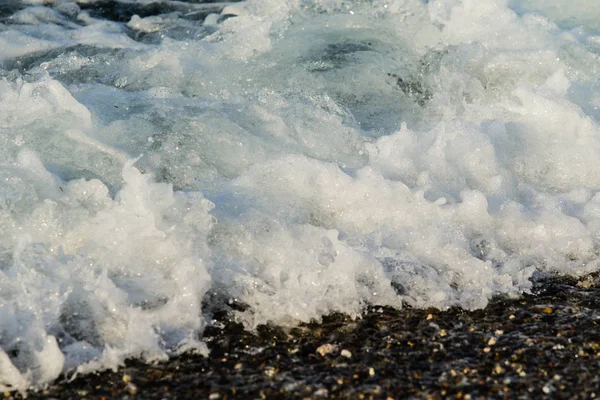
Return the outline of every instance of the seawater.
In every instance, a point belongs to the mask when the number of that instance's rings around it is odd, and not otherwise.
[[[118,367],[126,359],[161,360],[185,351],[207,352],[201,336],[214,308],[226,308],[250,330],[266,321],[285,326],[340,311],[358,317],[367,305],[484,308],[493,295],[518,295],[531,289],[533,280],[546,275],[580,276],[600,270],[600,10],[595,0],[356,0],[259,0],[211,5],[162,2],[149,14],[150,0],[122,1],[120,14],[93,0],[3,2],[0,16],[0,390],[39,388],[60,376]]]

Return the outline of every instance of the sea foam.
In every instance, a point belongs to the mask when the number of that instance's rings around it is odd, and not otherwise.
[[[127,357],[155,361],[189,350],[207,353],[201,337],[214,309],[226,309],[250,330],[264,323],[291,325],[338,311],[358,318],[368,305],[483,308],[494,295],[516,296],[531,289],[533,279],[549,275],[580,277],[600,269],[600,83],[600,39],[593,1],[561,2],[482,0],[298,1],[252,0],[210,6],[163,2],[164,12],[144,16],[148,1],[123,2],[128,18],[100,14],[91,2],[58,1],[19,7],[0,17],[0,247],[0,389],[9,391],[43,387],[63,373],[72,374],[119,367]]]

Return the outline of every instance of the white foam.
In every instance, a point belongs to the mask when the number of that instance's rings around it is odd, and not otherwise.
[[[47,40],[33,38],[20,32],[9,30],[0,32],[0,48],[2,48],[2,52],[0,54],[0,62],[32,53],[51,49],[59,46],[60,45]]]
[[[596,6],[583,0],[561,18],[566,2],[481,0],[389,1],[368,2],[251,0],[226,6],[220,15],[211,14],[205,27],[178,12],[129,20],[129,32],[122,24],[95,19],[65,2],[55,4],[56,11],[40,6],[26,8],[0,29],[1,64],[20,71],[0,70],[0,243],[0,382],[5,390],[41,386],[67,371],[85,372],[118,366],[126,358],[160,359],[187,349],[205,350],[201,337],[210,308],[202,310],[202,300],[222,308],[237,302],[235,316],[251,330],[261,323],[292,324],[340,311],[356,317],[369,305],[483,308],[494,295],[517,295],[530,290],[534,275],[553,274],[578,277],[599,270],[600,204],[600,96],[597,33],[586,13]],[[132,33],[156,36],[141,45]]]
[[[3,238],[2,248],[11,249],[3,271],[4,310],[12,312],[3,321],[4,330],[11,326],[18,331],[3,335],[3,348],[19,354],[11,361],[22,373],[3,376],[5,388],[22,389],[32,384],[41,385],[56,378],[63,368],[82,370],[117,367],[126,357],[136,356],[150,360],[164,357],[182,346],[202,348],[197,336],[203,329],[200,304],[210,282],[203,260],[209,257],[209,251],[203,243],[212,223],[208,210],[212,206],[197,193],[173,193],[171,185],[154,183],[128,162],[123,169],[124,185],[113,200],[100,180],[76,180],[65,183],[45,170],[33,152],[23,149],[19,154],[19,164],[12,174],[12,196],[4,199],[3,222],[12,227]],[[40,203],[17,204],[32,189],[28,196],[40,197]],[[10,209],[21,211],[15,220],[10,217]],[[21,186],[23,191],[14,193]]]

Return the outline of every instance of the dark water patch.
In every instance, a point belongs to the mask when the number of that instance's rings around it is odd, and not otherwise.
[[[16,0],[0,0],[0,22],[4,22],[5,20],[16,12],[24,8],[25,7],[22,1]]]
[[[347,42],[345,43],[333,43],[329,44],[316,56],[309,59],[309,71],[314,72],[324,72],[342,68],[347,66],[351,61],[353,56],[357,53],[362,52],[373,51],[371,43],[353,43]]]
[[[168,24],[155,31],[148,32],[132,29],[127,29],[128,36],[134,40],[146,44],[159,44],[167,37],[176,40],[184,40],[189,39],[196,40],[200,40],[217,31],[218,28],[214,26],[204,26],[199,23],[193,25],[179,22],[170,25]],[[197,18],[202,22],[209,13],[194,13],[194,19]],[[191,19],[186,14],[181,19]]]
[[[88,11],[90,15],[95,18],[107,19],[112,21],[126,23],[130,21],[132,16],[137,15],[142,18],[175,12],[179,12],[190,17],[190,19],[204,19],[205,16],[211,13],[219,13],[227,3],[211,1],[203,2],[168,1],[147,3],[127,2],[123,2],[115,0],[105,0],[100,2],[88,3],[79,3],[81,8]]]
[[[393,73],[388,73],[387,75],[395,80],[395,84],[408,96],[413,99],[418,104],[423,108],[432,97],[431,92],[425,88],[421,82],[417,80],[412,80],[405,78],[403,78]]]
[[[147,4],[127,3],[111,0],[98,2],[88,4],[84,3],[80,5],[82,9],[87,10],[93,18],[107,19],[112,21],[128,23],[133,15],[137,15],[143,18],[144,17],[168,13],[174,11],[173,9],[164,3],[151,3]]]
[[[15,70],[24,73],[38,67],[45,62],[50,62],[60,57],[71,58],[87,58],[92,59],[99,56],[113,60],[123,51],[118,49],[102,48],[86,45],[75,45],[70,46],[55,48],[47,51],[43,51],[29,54],[25,56],[15,58],[4,62],[4,67],[8,70]],[[97,81],[99,77],[75,72],[74,76],[88,76],[85,82]],[[60,79],[61,74],[61,68],[51,69],[48,72],[55,78]],[[67,73],[72,74],[71,69]],[[77,81],[77,79],[70,79],[73,81]]]

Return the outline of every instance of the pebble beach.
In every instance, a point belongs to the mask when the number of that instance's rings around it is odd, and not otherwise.
[[[343,315],[329,315],[321,321],[289,328],[261,326],[254,332],[249,332],[223,314],[204,334],[211,351],[208,357],[189,354],[151,365],[130,361],[117,371],[92,374],[66,381],[64,377],[45,390],[27,393],[28,399],[183,399],[194,398],[217,399],[251,398],[258,399],[397,399],[401,398],[430,399],[548,398],[557,399],[594,399],[600,392],[600,330],[600,289],[594,276],[579,281],[559,279],[540,281],[531,293],[515,299],[495,298],[486,309],[471,312],[458,309],[434,310],[372,308],[359,319],[351,319]],[[5,398],[23,398],[18,395],[6,394]]]

